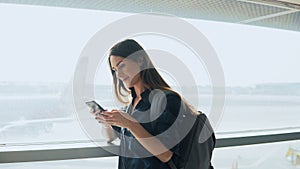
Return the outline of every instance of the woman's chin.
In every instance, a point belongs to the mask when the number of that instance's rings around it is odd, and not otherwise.
[[[132,84],[127,82],[123,82],[127,88],[130,88],[134,86]]]

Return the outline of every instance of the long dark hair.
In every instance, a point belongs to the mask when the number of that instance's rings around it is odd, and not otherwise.
[[[143,58],[144,63],[143,67],[145,67],[139,74],[140,78],[145,85],[146,88],[152,89],[171,90],[170,86],[167,83],[161,76],[155,68],[148,55],[141,45],[134,40],[132,39],[129,39],[122,41],[114,45],[110,50],[109,56],[113,56],[112,55],[130,59],[135,60],[139,58]],[[127,104],[129,103],[128,96],[131,92],[131,91],[126,88],[124,84],[121,80],[117,78],[115,71],[111,68],[111,64],[110,59],[108,59],[111,70],[112,76],[113,76],[114,88],[115,94],[118,100],[122,103]]]
[[[113,70],[111,65],[110,58],[112,55],[130,59],[135,60],[140,59],[142,58],[144,62],[143,63],[143,68],[139,74],[140,78],[145,86],[147,88],[153,90],[153,89],[157,89],[171,91],[179,95],[182,99],[182,100],[189,108],[194,109],[192,106],[188,105],[181,96],[170,87],[167,83],[161,76],[154,66],[149,57],[149,56],[139,43],[132,39],[127,39],[125,40],[120,42],[114,45],[110,50],[109,56],[108,60],[111,71],[113,77],[114,89],[115,94],[119,102],[123,103],[124,104],[129,104],[130,100],[128,96],[131,94],[131,90],[127,89],[124,84],[121,80],[117,78],[115,71]]]

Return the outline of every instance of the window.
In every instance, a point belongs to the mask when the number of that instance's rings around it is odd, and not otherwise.
[[[131,14],[123,13],[61,8],[34,6],[0,4],[0,16],[8,16],[1,20],[0,43],[1,48],[0,53],[1,60],[0,67],[0,152],[39,149],[56,149],[68,147],[74,148],[95,146],[86,132],[86,129],[79,120],[74,107],[72,91],[73,76],[82,50],[95,33],[105,26],[117,20]],[[299,67],[299,56],[300,33],[296,32],[234,24],[188,19],[184,19],[203,33],[214,48],[222,67],[225,79],[225,102],[221,120],[218,126],[214,126],[217,133],[217,138],[235,137],[249,135],[258,135],[299,131],[300,90]],[[188,84],[177,78],[183,74],[174,74],[164,69],[164,65],[154,62],[159,68],[160,73],[174,88],[185,96],[189,102],[196,104],[198,109],[210,115],[214,87],[211,82],[211,78],[201,57],[199,58],[188,45],[175,37],[152,33],[131,35],[141,43],[143,47],[149,51],[151,58],[151,52],[162,51],[167,52],[159,54],[174,55],[179,61],[178,70],[181,64],[189,69],[196,84]],[[267,149],[268,145],[259,145],[239,148],[223,148],[216,151],[214,159],[217,166],[225,167],[240,166],[253,166],[260,163],[254,162],[248,153],[256,155],[257,149]],[[120,107],[113,95],[112,81],[107,63],[105,58],[98,66],[94,81],[94,90],[95,98],[106,108]],[[86,119],[99,135],[99,142],[104,142],[104,137],[100,131],[101,127],[88,112],[88,107],[82,107],[86,113]],[[283,158],[290,145],[294,147],[298,141],[281,144],[282,149],[278,150],[282,156],[272,156],[269,160],[274,161],[279,158]],[[70,160],[70,165],[83,164],[81,160]],[[38,163],[42,166],[50,164],[60,166],[60,162]],[[229,151],[237,152],[232,157],[227,156]],[[197,91],[189,91],[190,87],[196,87]],[[6,167],[15,166],[10,164],[0,164]],[[199,99],[195,102],[195,96]]]

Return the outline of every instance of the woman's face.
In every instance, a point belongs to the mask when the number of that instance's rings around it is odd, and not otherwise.
[[[110,61],[112,70],[114,70],[118,79],[119,79],[129,88],[134,86],[140,79],[139,73],[141,71],[139,63],[131,59],[127,59],[119,56],[111,55],[110,57]]]

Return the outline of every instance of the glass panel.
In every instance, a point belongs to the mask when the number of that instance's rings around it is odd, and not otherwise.
[[[298,129],[299,132],[300,117],[298,119],[300,107],[300,96],[296,95],[289,95],[288,93],[282,94],[257,94],[254,92],[259,92],[259,89],[255,88],[250,90],[254,94],[228,94],[226,97],[225,111],[224,112],[222,121],[218,130],[219,134],[228,134],[235,131],[245,132],[258,131],[262,132],[263,130],[268,131],[271,129],[279,131],[284,129],[287,130]],[[289,85],[279,86],[274,85],[273,92],[279,92],[282,90],[290,90],[290,92],[297,91],[293,89]],[[266,86],[265,89],[271,88],[270,86]]]
[[[2,47],[0,53],[1,58],[0,69],[0,145],[8,147],[25,147],[29,145],[40,145],[46,148],[50,145],[68,145],[78,143],[88,143],[90,139],[85,133],[79,121],[73,104],[72,83],[75,66],[81,51],[85,44],[93,34],[107,24],[125,14],[113,14],[105,12],[94,12],[87,10],[77,10],[61,8],[48,7],[24,5],[4,4],[0,4],[0,16],[8,16],[4,19],[1,19],[0,44]],[[101,127],[89,113],[89,109],[86,107],[82,108],[87,112],[87,120],[94,124],[95,128],[99,130],[100,141],[104,139],[100,131]],[[100,93],[112,93],[100,87]],[[102,103],[109,103],[105,95]],[[85,31],[81,30],[84,26],[89,28]],[[92,16],[85,15],[93,13]]]
[[[286,142],[265,144],[253,145],[236,147],[220,148],[216,149],[214,153],[213,160],[214,167],[222,169],[228,168],[233,169],[268,169],[272,168],[281,169],[292,169],[300,167],[300,147],[299,145],[300,141],[292,141],[290,142]]]
[[[300,43],[300,32],[287,31],[235,24],[226,24],[222,25],[222,29],[217,28],[218,23],[211,23],[209,28],[204,26],[202,22],[194,21],[198,27],[207,37],[216,49],[223,68],[226,82],[226,98],[224,110],[221,123],[216,130],[219,134],[231,133],[237,131],[246,134],[251,131],[266,131],[277,129],[277,132],[295,129],[299,130],[300,119],[299,115],[300,89],[300,79],[297,75],[300,67],[296,65],[299,63],[299,54],[296,43]],[[208,101],[203,102],[205,112],[210,112]]]
[[[1,58],[0,67],[0,145],[5,146],[31,145],[83,143],[89,140],[77,118],[73,103],[72,89],[73,75],[77,60],[83,48],[89,39],[99,30],[110,23],[129,14],[87,10],[6,4],[0,4],[0,16],[10,16],[1,20],[0,43],[1,48],[0,53]],[[216,50],[224,71],[226,82],[226,99],[222,122],[217,129],[218,134],[227,134],[231,132],[240,131],[248,132],[254,130],[283,129],[290,129],[299,127],[300,94],[299,65],[299,56],[300,33],[295,32],[261,28],[242,25],[186,19],[203,33]],[[210,114],[212,94],[212,85],[205,67],[200,60],[196,60],[193,52],[177,40],[168,36],[150,35],[133,35],[146,49],[163,50],[177,56],[192,72],[198,88],[198,92],[182,93],[184,96],[192,93],[200,98],[198,109]],[[118,105],[110,100],[114,99],[109,72],[106,61],[99,63],[99,70],[95,82],[95,91],[96,99],[107,108],[112,108]],[[176,80],[171,73],[160,70],[163,76],[180,92],[180,86],[176,86]],[[98,126],[92,116],[87,115],[87,119]],[[84,108],[88,115],[88,107]]]
[[[40,162],[34,162],[18,163],[4,164],[0,164],[0,168],[3,169],[33,169],[31,168],[40,169],[83,169],[81,168],[88,169],[116,169],[117,167],[118,161],[118,157],[104,157],[102,158],[85,159],[73,160],[52,161]]]

